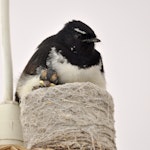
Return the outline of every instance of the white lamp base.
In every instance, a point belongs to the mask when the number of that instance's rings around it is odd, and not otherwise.
[[[12,144],[17,145],[23,145],[23,139],[21,126],[20,121],[20,109],[18,105],[14,102],[10,102],[8,103],[0,104],[0,145]]]

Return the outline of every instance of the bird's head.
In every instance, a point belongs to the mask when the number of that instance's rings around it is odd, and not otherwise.
[[[77,21],[73,20],[73,21],[66,24],[65,26],[58,34],[59,39],[64,43],[66,47],[75,52],[82,52],[93,51],[94,47],[94,43],[96,42],[100,42],[100,41],[96,36],[93,30],[88,26],[82,22],[81,21]]]

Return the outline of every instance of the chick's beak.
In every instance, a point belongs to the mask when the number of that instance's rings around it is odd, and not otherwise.
[[[84,39],[83,42],[88,42],[88,43],[92,42],[96,43],[97,42],[101,42],[101,40],[97,38],[92,38],[90,39]]]

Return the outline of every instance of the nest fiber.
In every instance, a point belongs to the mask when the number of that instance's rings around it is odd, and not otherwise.
[[[62,85],[55,86],[47,88],[42,88],[35,90],[29,94],[26,98],[22,99],[21,106],[21,120],[23,129],[23,133],[25,146],[29,149],[34,149],[38,148],[60,150],[116,150],[115,140],[114,119],[113,115],[114,111],[114,107],[112,98],[110,94],[106,91],[101,89],[97,86],[91,83],[70,83]]]
[[[0,145],[0,150],[27,150],[23,147],[18,145],[14,145],[10,144],[8,145]]]

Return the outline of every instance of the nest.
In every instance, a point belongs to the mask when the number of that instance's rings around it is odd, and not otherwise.
[[[115,140],[114,119],[113,115],[114,111],[114,107],[112,98],[110,94],[106,91],[91,83],[70,83],[47,88],[38,89],[30,93],[26,98],[22,99],[21,106],[21,120],[23,129],[23,133],[25,146],[29,149],[40,149],[67,150],[116,150]]]
[[[10,144],[11,145],[0,145],[0,150],[27,150],[23,147],[18,145],[14,145]]]

